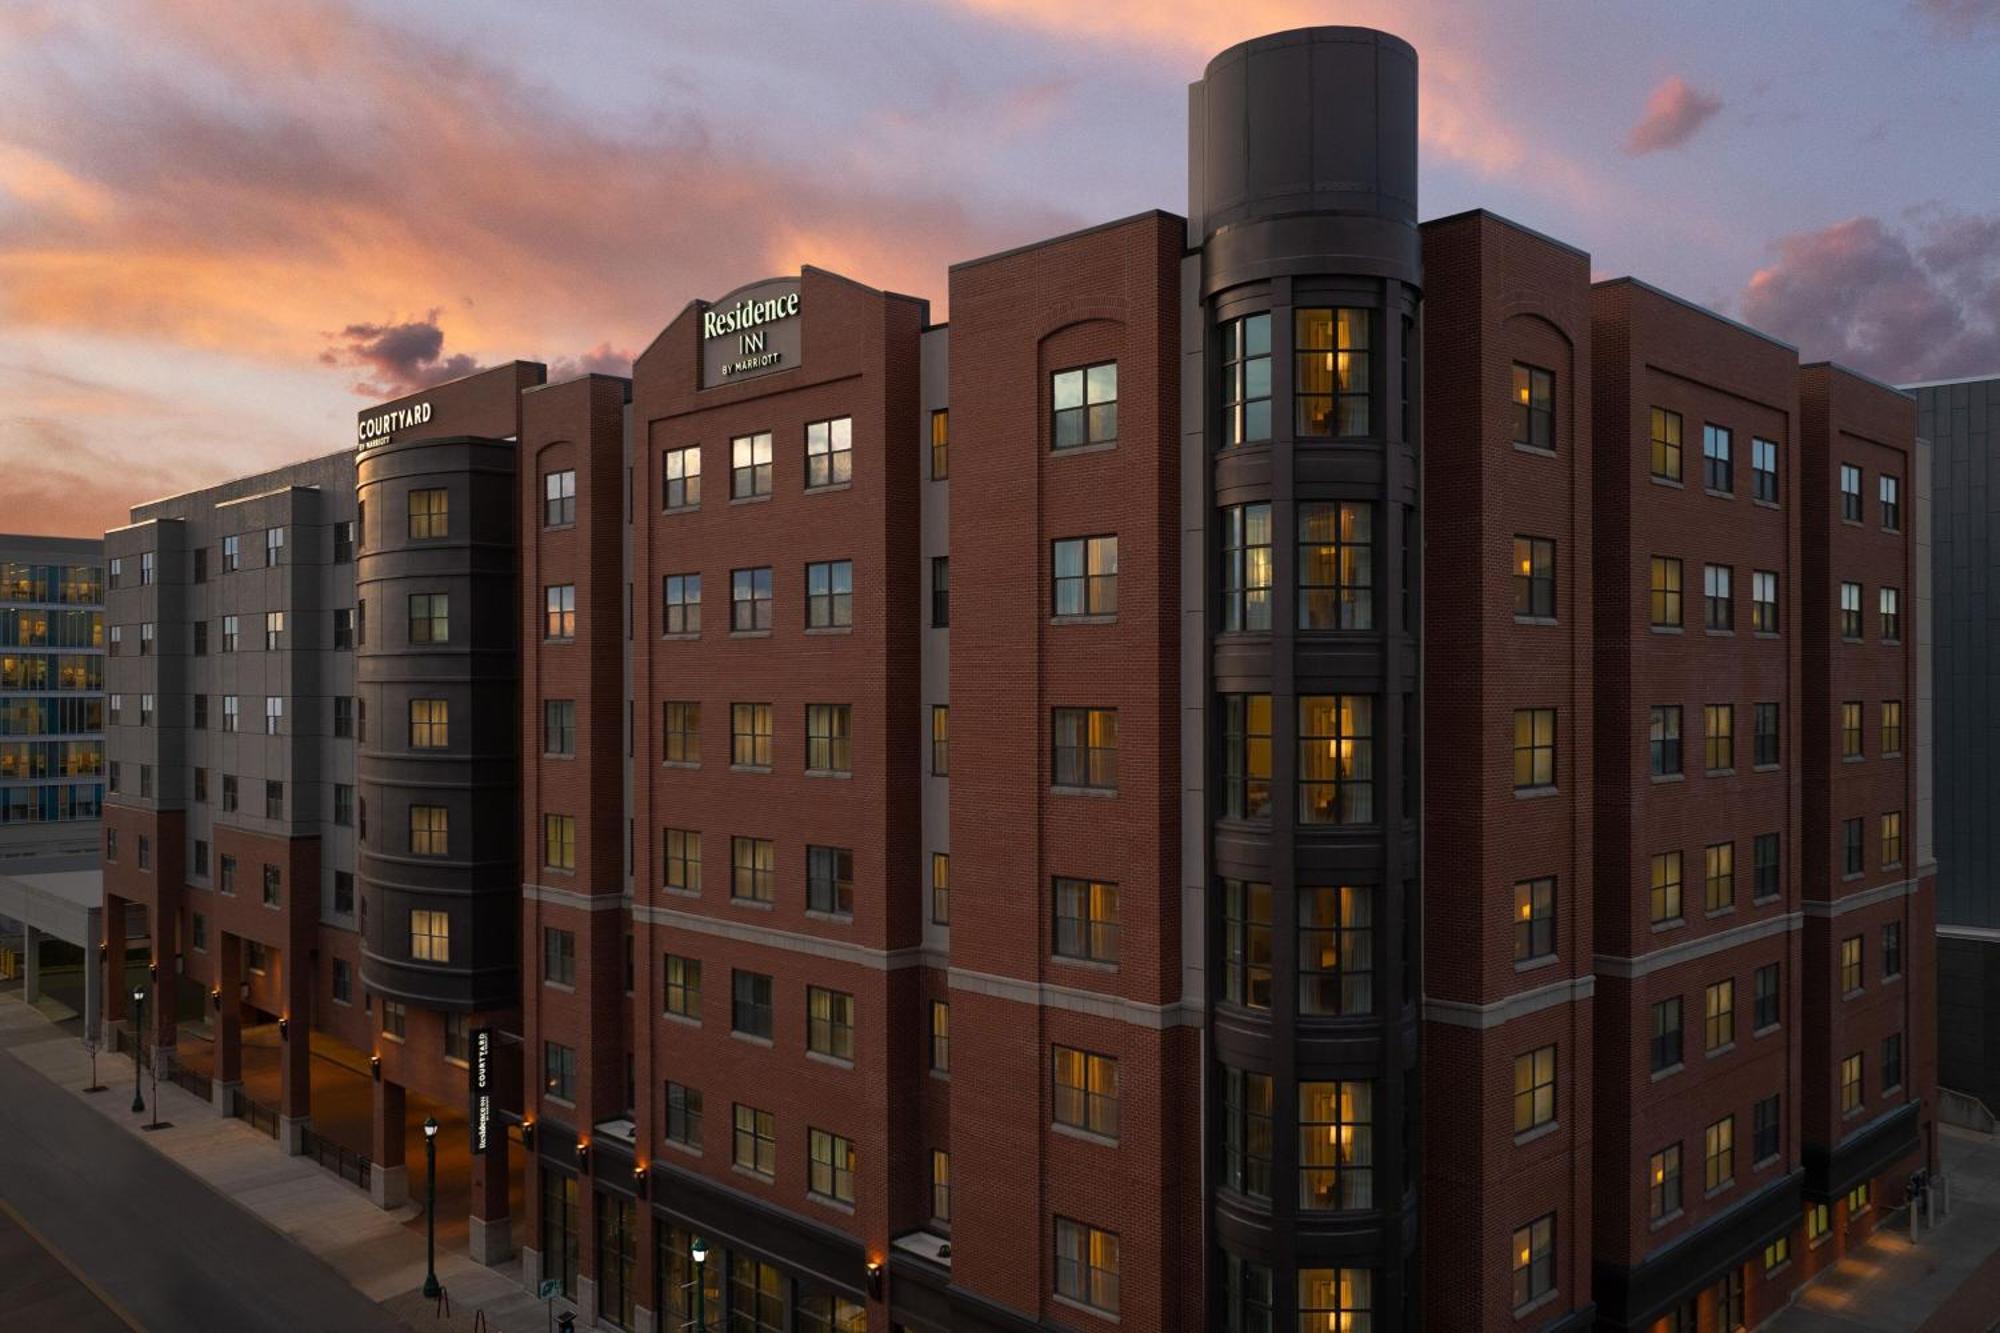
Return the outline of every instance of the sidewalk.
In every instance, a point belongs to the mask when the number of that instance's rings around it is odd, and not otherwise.
[[[454,1317],[438,1318],[420,1292],[425,1274],[425,1237],[418,1203],[388,1212],[375,1207],[365,1193],[302,1157],[285,1157],[271,1140],[237,1119],[220,1117],[209,1104],[164,1081],[158,1086],[158,1115],[174,1127],[151,1134],[140,1130],[146,1119],[129,1113],[134,1067],[129,1057],[97,1054],[97,1077],[110,1090],[87,1096],[92,1061],[78,1039],[57,1030],[44,1015],[22,1003],[18,995],[0,996],[0,1051],[73,1095],[79,1106],[112,1122],[321,1260],[410,1328],[435,1333],[470,1333],[481,1309],[491,1333],[542,1333],[548,1318],[544,1305],[520,1286],[520,1259],[492,1269],[476,1264],[460,1249],[439,1245],[436,1273],[449,1295]],[[148,1077],[144,1093],[150,1108],[154,1093]]]
[[[2000,1325],[2000,1140],[1949,1126],[1940,1126],[1941,1169],[1951,1180],[1951,1216],[1912,1245],[1903,1213],[1896,1214],[1895,1224],[1873,1234],[1802,1292],[1794,1304],[1764,1327],[1771,1333],[1855,1333],[1859,1330],[1908,1333],[1987,1333]]]

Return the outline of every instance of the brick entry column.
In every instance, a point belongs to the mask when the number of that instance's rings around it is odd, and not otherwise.
[[[100,1010],[100,1030],[95,1034],[101,1046],[108,1045],[113,1032],[127,1017],[129,1000],[124,971],[127,900],[107,894],[100,914],[100,937],[97,958],[102,999]]]
[[[372,1200],[383,1209],[398,1209],[409,1199],[405,1151],[406,1121],[406,1097],[403,1085],[381,1078],[378,1073],[374,1086],[371,1153],[373,1163],[370,1190]]]
[[[311,1015],[310,974],[298,949],[288,950],[282,961],[286,996],[280,1043],[281,1098],[278,1140],[287,1155],[299,1155],[306,1151],[305,1135],[311,1124]]]
[[[471,1185],[469,1247],[474,1261],[489,1266],[499,1265],[513,1256],[510,1209],[510,1142],[503,1126],[495,1123],[486,1153],[471,1156]]]
[[[242,1089],[242,942],[239,936],[224,931],[218,939],[217,984],[210,999],[214,1025],[214,1068],[212,1078],[212,1096],[216,1111],[225,1116],[233,1114],[235,1101]]]

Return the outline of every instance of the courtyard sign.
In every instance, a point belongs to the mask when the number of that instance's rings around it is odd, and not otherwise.
[[[471,1150],[475,1155],[488,1152],[493,1118],[493,1027],[480,1027],[471,1032],[471,1066],[472,1100],[470,1111]]]
[[[407,407],[396,409],[361,418],[358,424],[358,447],[363,450],[375,443],[381,442],[398,430],[428,423],[432,416],[432,405],[428,402],[420,402]]]

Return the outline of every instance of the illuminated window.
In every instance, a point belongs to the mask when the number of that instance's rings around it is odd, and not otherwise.
[[[411,959],[441,963],[450,962],[450,941],[449,918],[446,912],[420,909],[411,911],[410,920]]]
[[[1372,1105],[1374,1084],[1369,1080],[1349,1081],[1302,1081],[1298,1086],[1300,1208],[1307,1210],[1364,1210],[1373,1206],[1373,1172]]]
[[[449,743],[449,712],[448,701],[440,699],[410,699],[409,704],[409,726],[410,746],[415,749],[446,748]]]
[[[1553,375],[1545,370],[1515,362],[1512,368],[1512,391],[1513,443],[1552,451],[1555,446],[1553,394]]]
[[[1899,866],[1902,860],[1902,817],[1900,812],[1889,812],[1880,816],[1880,865],[1885,868]]]
[[[1119,1130],[1119,1063],[1110,1057],[1056,1044],[1053,1049],[1053,1114],[1056,1122],[1110,1138],[1117,1138]],[[1268,1086],[1265,1110],[1268,1116]]]
[[[733,1107],[734,1130],[733,1141],[733,1159],[735,1165],[767,1179],[775,1179],[776,1154],[775,1115],[771,1112],[736,1102]],[[737,1307],[740,1311],[744,1306],[739,1302]]]
[[[1704,1170],[1705,1191],[1713,1192],[1733,1184],[1734,1170],[1734,1119],[1732,1114],[1710,1124],[1704,1132],[1705,1161]]]
[[[1658,1221],[1677,1213],[1682,1208],[1682,1178],[1681,1145],[1676,1142],[1651,1155],[1648,1165],[1649,1214],[1651,1220]]]
[[[772,494],[772,437],[768,431],[751,435],[733,437],[731,441],[731,458],[732,464],[731,487],[732,498],[746,498]]]
[[[1679,558],[1654,556],[1650,563],[1650,623],[1655,627],[1679,627],[1682,623],[1682,563]]]
[[[1514,1063],[1514,1131],[1519,1134],[1554,1122],[1556,1115],[1556,1046],[1550,1045],[1516,1056]]]
[[[413,489],[408,496],[408,531],[410,539],[433,539],[446,537],[448,533],[448,491],[441,489]]]
[[[1516,1308],[1552,1292],[1555,1284],[1554,1213],[1549,1213],[1513,1233],[1511,1248],[1513,1256],[1513,1299]]]
[[[806,708],[806,768],[808,772],[851,773],[851,739],[852,735],[851,706],[846,704],[809,704]]]
[[[1735,767],[1734,752],[1733,705],[1729,704],[1704,705],[1705,768],[1711,773],[1731,770]]]
[[[1843,1114],[1857,1113],[1862,1109],[1865,1101],[1864,1074],[1864,1058],[1862,1054],[1856,1053],[1844,1058],[1841,1065],[1840,1078],[1841,1107]]]
[[[1365,886],[1301,887],[1297,890],[1298,934],[1299,1013],[1308,1016],[1364,1015],[1374,1012],[1373,891]]]
[[[1298,628],[1302,630],[1366,630],[1372,628],[1373,548],[1372,505],[1363,502],[1305,503],[1298,506]]]
[[[933,1150],[931,1154],[931,1214],[933,1221],[948,1224],[951,1218],[951,1178],[950,1155],[946,1152]]]
[[[851,994],[810,985],[807,989],[808,1009],[808,1051],[852,1062],[854,1056],[854,999]]]
[[[771,705],[763,703],[736,703],[731,705],[732,741],[732,764],[738,766],[768,768],[772,762],[773,719]]]
[[[1058,1216],[1054,1222],[1055,1248],[1055,1291],[1060,1296],[1115,1315],[1119,1308],[1119,1239],[1117,1234]]]
[[[576,833],[574,816],[545,813],[544,818],[544,864],[551,869],[574,871],[576,864]]]
[[[700,960],[668,953],[663,960],[665,1011],[669,1014],[698,1022],[701,1018],[702,966]]]
[[[1224,449],[1271,439],[1271,323],[1269,313],[1259,313],[1228,321],[1219,327],[1222,419],[1220,444]]]
[[[816,1129],[809,1129],[809,1193],[843,1203],[852,1204],[854,1200],[854,1174],[857,1169],[858,1156],[852,1142],[847,1138]]]
[[[947,853],[933,853],[931,857],[931,919],[935,924],[946,925],[950,924],[950,859]]]
[[[945,408],[932,411],[930,419],[931,479],[941,481],[949,478],[949,435],[948,412]]]
[[[1054,954],[1059,957],[1107,963],[1118,962],[1120,941],[1119,890],[1116,883],[1056,876],[1053,881],[1054,903]]]
[[[1556,614],[1555,596],[1556,588],[1556,543],[1549,539],[1517,535],[1514,539],[1513,588],[1515,616],[1552,620]]]
[[[1841,989],[1844,994],[1850,994],[1863,989],[1865,976],[1864,959],[1864,938],[1860,934],[1842,939],[1840,950],[1840,973]]]
[[[1753,571],[1752,589],[1753,631],[1774,634],[1779,632],[1778,607],[1778,585],[1776,572],[1768,571]]]
[[[949,706],[935,705],[930,708],[930,770],[933,775],[948,776],[950,759],[950,731]]]
[[[1520,790],[1552,786],[1556,783],[1556,711],[1552,709],[1526,709],[1514,711],[1514,788]]]
[[[1900,701],[1885,701],[1881,704],[1880,721],[1880,752],[1885,757],[1901,753],[1903,743],[1903,709]]]
[[[1710,912],[1722,911],[1734,907],[1734,843],[1727,842],[1708,845],[1704,851],[1705,887],[1705,910]]]
[[[1680,414],[1655,407],[1651,409],[1651,476],[1665,480],[1680,481],[1682,477],[1682,419]]]
[[[775,846],[773,840],[738,836],[731,839],[732,863],[731,898],[743,901],[770,903],[775,901]]]
[[[446,807],[430,805],[411,805],[409,809],[410,854],[424,856],[445,856],[448,851],[448,811]]]
[[[1358,437],[1371,432],[1370,310],[1355,308],[1308,308],[1295,311],[1294,385],[1296,433],[1302,437]]]
[[[1115,535],[1056,540],[1052,548],[1053,614],[1059,616],[1116,614],[1117,607],[1118,540]]]
[[[1112,362],[1053,373],[1051,381],[1053,414],[1052,447],[1058,449],[1116,442],[1118,434],[1118,365]]]
[[[1360,1268],[1301,1268],[1298,1279],[1300,1331],[1306,1333],[1361,1333],[1372,1325],[1372,1270]]]
[[[702,841],[699,831],[665,827],[662,831],[664,850],[664,884],[666,888],[697,895],[701,890],[701,863]]]
[[[1527,961],[1552,955],[1555,951],[1555,919],[1554,914],[1556,882],[1552,876],[1517,882],[1514,886],[1515,961]]]
[[[932,1073],[949,1074],[951,1065],[950,1022],[950,1008],[947,1002],[933,1001],[930,1006],[929,1043],[929,1067]]]
[[[1763,1268],[1765,1273],[1770,1273],[1784,1266],[1789,1260],[1789,1237],[1782,1235],[1773,1240],[1764,1247],[1763,1258]]]
[[[1052,726],[1053,744],[1052,782],[1057,786],[1115,791],[1117,785],[1117,764],[1118,712],[1114,709],[1090,708],[1058,708],[1053,710]]]
[[[671,765],[698,766],[701,760],[701,706],[699,702],[670,700],[663,703],[662,761]],[[766,757],[768,762],[769,719],[767,707],[765,718]]]
[[[1299,822],[1313,825],[1348,825],[1372,823],[1375,817],[1373,697],[1364,695],[1302,696],[1298,701],[1299,753]]]
[[[1867,1210],[1872,1206],[1872,1186],[1870,1182],[1864,1181],[1851,1189],[1846,1196],[1847,1209],[1850,1219]]]
[[[1815,1247],[1827,1238],[1830,1230],[1829,1208],[1827,1204],[1807,1204],[1805,1215],[1805,1229],[1809,1246]]]
[[[1711,1053],[1733,1043],[1735,1035],[1734,979],[1725,979],[1711,984],[1705,988],[1704,1003],[1704,1035],[1705,1049]]]

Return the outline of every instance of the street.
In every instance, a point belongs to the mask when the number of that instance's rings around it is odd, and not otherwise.
[[[64,1311],[61,1323],[39,1326],[114,1329],[125,1325],[101,1300],[84,1300],[83,1285],[46,1260],[44,1245],[149,1333],[255,1330],[355,1333],[398,1330],[403,1326],[319,1260],[98,1114],[80,1113],[75,1097],[8,1056],[0,1059],[0,1197],[35,1234],[22,1235],[0,1209],[0,1255],[24,1260],[0,1264],[0,1324],[41,1302],[48,1313]],[[129,1102],[129,1083],[94,1095]],[[29,1030],[24,1035],[46,1040],[47,1032]]]

